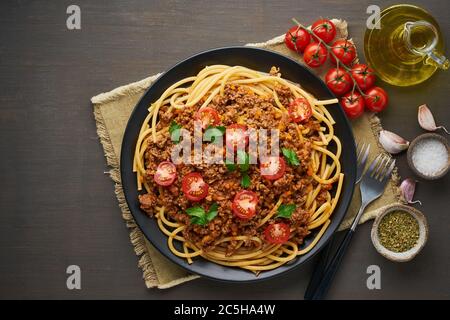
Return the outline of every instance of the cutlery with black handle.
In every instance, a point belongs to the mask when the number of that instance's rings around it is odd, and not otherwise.
[[[367,205],[381,196],[392,172],[395,166],[395,161],[386,155],[379,155],[371,164],[368,170],[362,178],[360,186],[361,194],[361,207],[350,228],[346,233],[336,252],[332,258],[329,264],[324,271],[322,276],[315,289],[311,294],[311,298],[309,299],[316,300],[323,299],[325,296],[330,286],[345,253],[350,243],[359,221]]]
[[[304,298],[308,300],[312,298],[312,295],[320,281],[322,277],[329,260],[332,250],[333,244],[336,240],[336,235],[333,235],[326,246],[322,250],[320,254],[309,283],[307,288],[305,294]],[[357,160],[357,172],[355,185],[360,182],[366,165],[370,149],[370,144],[362,143],[358,143],[356,152]]]

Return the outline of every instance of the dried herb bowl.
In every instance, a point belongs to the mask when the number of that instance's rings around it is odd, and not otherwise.
[[[401,204],[394,204],[385,208],[385,210],[379,215],[378,215],[373,224],[371,232],[371,236],[372,242],[375,248],[381,255],[390,260],[397,262],[404,262],[412,260],[423,248],[428,238],[428,226],[427,221],[422,212],[412,207]],[[396,211],[403,212],[412,216],[417,221],[419,232],[418,238],[414,245],[408,250],[401,252],[392,251],[383,246],[379,235],[380,223],[386,215]]]

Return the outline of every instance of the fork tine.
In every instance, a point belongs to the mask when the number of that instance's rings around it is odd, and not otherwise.
[[[392,164],[392,160],[389,156],[385,156],[385,158],[386,162],[384,162],[382,167],[379,172],[377,178],[380,181],[382,181],[384,177],[387,173],[391,164]]]
[[[363,165],[365,165],[366,162],[369,154],[370,148],[370,144],[368,144],[366,148],[364,153],[360,162]]]
[[[389,161],[389,159],[384,155],[383,155],[379,165],[376,170],[373,177],[379,181],[382,176],[383,171],[384,172],[386,165]]]
[[[356,157],[357,167],[357,174],[355,184],[359,183],[361,180],[365,169],[369,151],[370,149],[370,144],[368,144],[364,142],[358,142],[357,145]]]
[[[376,179],[377,175],[379,171],[380,167],[382,164],[384,160],[384,159],[383,155],[380,155],[376,164],[375,165],[373,169],[374,170],[370,172],[370,176],[375,179]]]
[[[362,143],[358,142],[356,147],[357,149],[357,161],[359,162],[361,156],[365,143]]]
[[[367,175],[368,173],[371,177],[374,172],[375,167],[379,164],[379,161],[382,155],[380,153],[372,162],[368,170]]]
[[[396,159],[393,159],[391,164],[387,170],[387,172],[385,172],[385,174],[382,178],[383,183],[386,179],[389,179],[393,170],[395,166],[396,161],[394,160]]]

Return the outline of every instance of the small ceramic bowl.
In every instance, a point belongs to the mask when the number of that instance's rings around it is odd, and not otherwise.
[[[394,204],[389,206],[379,215],[378,215],[373,224],[371,231],[371,236],[372,242],[375,248],[381,255],[390,260],[397,262],[404,262],[412,260],[422,249],[427,241],[428,235],[428,226],[427,221],[425,217],[421,212],[416,209],[412,207],[401,204]],[[415,246],[409,250],[404,252],[394,252],[389,250],[382,245],[379,239],[378,234],[378,229],[380,222],[385,215],[394,211],[402,211],[406,212],[410,214],[418,221],[419,227],[419,237],[417,242]]]
[[[438,179],[444,177],[447,173],[450,167],[450,152],[449,145],[447,139],[440,135],[433,133],[427,133],[420,135],[413,140],[410,144],[407,153],[407,158],[408,164],[412,171],[419,177],[428,180],[433,180]],[[427,139],[433,139],[437,140],[442,143],[443,143],[446,148],[449,159],[447,162],[447,166],[442,170],[435,175],[428,175],[424,174],[417,169],[414,165],[412,158],[413,150],[419,145],[417,144]]]

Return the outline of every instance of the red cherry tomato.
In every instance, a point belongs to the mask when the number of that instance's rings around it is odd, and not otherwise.
[[[357,64],[352,67],[351,72],[351,73],[357,84],[361,90],[366,90],[370,88],[374,85],[376,78],[373,69],[364,64]]]
[[[349,118],[356,118],[362,115],[364,111],[364,100],[360,93],[356,92],[349,92],[341,98],[341,104],[346,114]]]
[[[205,107],[201,109],[195,114],[195,119],[202,122],[202,129],[206,129],[210,126],[215,126],[219,124],[220,120],[220,118],[218,112],[214,109],[210,107]]]
[[[285,43],[288,48],[299,53],[302,53],[311,40],[311,37],[309,33],[303,28],[299,26],[295,26],[290,29],[287,32],[285,36]]]
[[[312,114],[312,109],[307,99],[303,98],[296,98],[296,99],[292,101],[289,105],[288,110],[288,112],[292,121],[296,123],[307,121],[311,116]]]
[[[350,76],[344,69],[340,68],[331,68],[327,73],[325,77],[325,81],[328,87],[331,91],[337,95],[342,95],[346,93],[351,89],[352,85],[352,80]]]
[[[164,186],[168,186],[172,184],[175,181],[176,177],[176,168],[175,166],[172,162],[166,161],[159,163],[156,172],[154,175],[154,181],[159,185]]]
[[[199,201],[207,196],[209,187],[207,183],[203,179],[200,173],[192,172],[194,173],[190,173],[183,177],[182,184],[182,190],[186,197],[188,199],[192,201]]]
[[[260,164],[260,168],[261,176],[267,179],[268,180],[276,180],[280,178],[284,175],[286,169],[286,165],[285,160],[281,157],[272,156],[268,156],[261,160]]]
[[[233,150],[237,148],[239,142],[243,140],[244,140],[244,147],[248,145],[249,139],[248,135],[247,134],[247,127],[246,125],[236,124],[232,124],[226,128],[226,143],[227,147]]]
[[[290,236],[290,228],[287,224],[279,222],[279,223],[270,224],[265,230],[264,233],[266,241],[273,244],[281,244],[287,242]]]
[[[323,41],[327,43],[331,42],[335,37],[336,33],[336,29],[334,24],[329,20],[325,19],[320,19],[313,23],[311,27],[312,32],[317,36]]]
[[[305,48],[304,55],[303,57],[305,62],[308,66],[313,67],[313,68],[318,67],[324,64],[327,58],[328,53],[326,47],[323,45],[316,42],[312,42]]]
[[[353,62],[356,56],[356,49],[353,43],[347,40],[342,39],[334,42],[332,46],[331,50],[334,54],[334,55],[330,53],[330,58],[333,63],[336,63],[336,60],[334,56],[335,56],[339,59],[342,64],[348,65],[352,62]]]
[[[388,103],[388,96],[386,92],[382,88],[378,87],[373,87],[371,88],[365,92],[366,96],[364,98],[366,107],[371,111],[375,112],[379,112],[385,109]]]
[[[232,208],[233,212],[238,218],[245,219],[249,219],[255,216],[256,212],[256,206],[258,202],[257,195],[251,191],[244,190],[237,193],[232,203]]]

